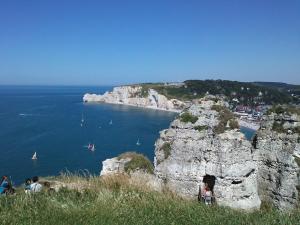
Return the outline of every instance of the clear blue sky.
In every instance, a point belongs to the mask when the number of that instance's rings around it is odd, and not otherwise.
[[[104,85],[140,82],[171,81],[182,81],[188,79],[226,79],[244,81],[279,81],[300,84],[300,0],[206,0],[184,0],[180,1],[174,0],[118,0],[95,1],[87,0],[82,1],[76,0],[0,0],[0,84],[91,84]]]

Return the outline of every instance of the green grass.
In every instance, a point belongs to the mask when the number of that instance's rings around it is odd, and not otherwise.
[[[125,164],[125,168],[124,168],[126,172],[129,172],[137,170],[143,170],[149,173],[153,174],[154,168],[151,162],[148,158],[141,154],[139,154],[135,152],[128,152],[124,153],[117,157],[120,159],[125,158],[131,158],[131,160]]]
[[[94,178],[87,180],[83,178],[74,177],[68,179],[91,184],[91,189],[80,192],[72,190],[63,189],[56,193],[41,193],[29,196],[22,192],[18,193],[14,196],[2,196],[0,199],[0,220],[2,225],[19,224],[25,225],[30,224],[56,225],[65,224],[79,225],[80,224],[94,225],[126,224],[133,225],[148,224],[158,225],[175,224],[173,225],[192,224],[234,225],[247,224],[278,225],[299,224],[300,218],[300,210],[284,213],[271,209],[263,211],[257,211],[249,213],[216,206],[208,207],[193,200],[184,200],[169,192],[160,193],[133,187],[128,185],[123,178],[118,177],[107,182],[101,182],[99,178]]]
[[[198,119],[198,117],[191,114],[187,112],[185,112],[181,114],[180,117],[180,121],[186,123],[191,122],[192,124],[196,123],[196,122]]]

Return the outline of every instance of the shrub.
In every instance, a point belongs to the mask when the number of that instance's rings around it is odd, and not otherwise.
[[[277,132],[280,133],[285,133],[286,131],[283,126],[283,121],[279,122],[275,121],[274,122],[272,126],[272,130]]]
[[[200,131],[208,129],[208,126],[205,125],[203,126],[198,125],[200,126],[195,126],[194,129],[199,131],[200,133]]]
[[[237,120],[233,119],[232,118],[229,122],[229,125],[231,129],[238,129],[239,128],[239,124]]]
[[[225,107],[224,107],[220,105],[213,105],[211,108],[211,110],[215,110],[215,111],[219,112],[223,111]]]
[[[180,121],[186,123],[191,122],[192,124],[196,123],[196,122],[198,119],[198,117],[191,114],[187,112],[184,112],[184,113],[180,115]]]
[[[117,158],[120,159],[127,158],[131,158],[131,160],[125,164],[125,168],[124,168],[126,172],[129,172],[141,169],[149,173],[153,174],[154,168],[152,164],[148,158],[141,154],[139,154],[135,152],[127,152],[122,154]]]
[[[164,158],[167,159],[171,154],[171,144],[167,142],[166,142],[162,145],[161,150],[163,150],[164,154]]]
[[[214,127],[214,132],[218,134],[222,133],[224,132],[228,121],[235,121],[233,113],[230,110],[223,106],[218,105],[214,105],[210,108],[213,110],[217,111],[219,114],[219,124]],[[237,128],[239,127],[237,121],[236,122],[232,122],[232,127],[230,126],[231,129]]]

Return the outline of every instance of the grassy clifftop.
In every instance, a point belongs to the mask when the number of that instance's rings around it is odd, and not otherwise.
[[[128,177],[122,176],[109,177],[105,179],[94,177],[85,178],[73,176],[59,178],[59,181],[71,184],[77,184],[81,188],[77,190],[72,190],[64,188],[57,192],[46,192],[28,196],[20,190],[18,194],[14,196],[2,196],[0,199],[0,216],[1,224],[90,224],[128,224],[132,225],[137,224],[212,224],[232,225],[237,224],[297,224],[300,220],[300,210],[287,213],[281,213],[271,209],[248,213],[234,210],[222,207],[208,207],[195,201],[184,200],[167,191],[160,193],[149,190],[141,184],[134,185],[129,183]]]
[[[172,98],[183,100],[191,100],[197,98],[203,97],[207,92],[213,95],[221,94],[226,96],[230,98],[238,98],[241,104],[248,104],[256,102],[263,102],[266,104],[287,103],[290,102],[299,102],[299,98],[291,95],[294,90],[296,95],[296,88],[292,89],[284,89],[280,88],[275,85],[271,85],[268,83],[239,82],[235,81],[221,80],[187,80],[182,83],[182,85],[157,83],[148,83],[142,84],[142,94],[147,94],[147,90],[150,88],[154,89],[160,93],[171,99]]]

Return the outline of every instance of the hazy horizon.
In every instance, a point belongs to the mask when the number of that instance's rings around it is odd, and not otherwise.
[[[175,82],[193,79],[220,79],[224,80],[280,82],[300,85],[300,1],[267,0],[221,1],[198,0],[182,1],[178,0],[152,1],[147,2],[135,0],[120,1],[76,1],[64,0],[60,1],[15,0],[1,2],[0,19],[0,85],[115,85],[150,82]]]
[[[140,83],[135,82],[133,83],[125,83],[107,84],[100,84],[102,83],[96,84],[0,84],[0,86],[29,86],[27,87],[34,86],[43,86],[45,87],[50,86],[48,87],[55,86],[60,86],[65,87],[63,86],[78,87],[85,87],[83,86],[90,87],[94,87],[98,86],[109,87],[125,85],[129,85],[138,84]],[[246,82],[252,83],[257,82],[263,82],[282,83],[294,85],[300,85],[299,83],[292,83],[277,81],[257,81],[259,80],[251,81],[243,81],[235,80],[231,80],[229,81]],[[140,84],[145,83],[162,83],[183,82],[187,80],[192,80],[192,79],[186,79],[186,80],[180,81],[166,81],[148,82],[141,82]],[[217,80],[219,79],[215,79],[211,78],[213,79],[203,79],[204,80]],[[203,80],[201,79],[193,79],[194,80]]]

